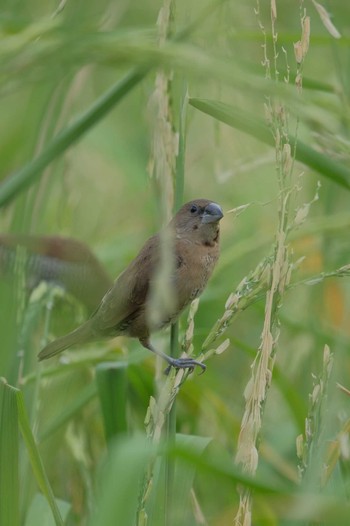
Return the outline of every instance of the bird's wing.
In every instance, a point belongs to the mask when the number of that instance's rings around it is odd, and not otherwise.
[[[100,305],[92,317],[94,320],[94,325],[101,331],[105,331],[116,327],[134,313],[141,309],[144,305],[150,285],[150,281],[155,267],[157,266],[158,254],[159,240],[158,236],[152,236],[145,244],[138,255],[119,276],[102,300]]]

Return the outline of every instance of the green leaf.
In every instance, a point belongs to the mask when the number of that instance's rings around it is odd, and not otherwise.
[[[144,76],[148,69],[135,69],[130,72],[105,93],[84,113],[79,117],[68,127],[60,132],[45,148],[41,154],[32,161],[3,181],[0,187],[0,207],[6,204],[19,192],[25,189],[41,176],[42,170],[48,166],[52,161],[66,150],[79,139],[93,126],[113,108]]]
[[[22,392],[13,388],[16,394],[16,398],[19,424],[20,430],[24,440],[31,464],[38,486],[46,498],[50,506],[55,522],[56,526],[63,526],[62,518],[53,493],[47,477],[45,469],[38,449],[30,427],[28,416],[26,411]]]
[[[100,477],[100,481],[98,485],[99,493],[95,514],[89,522],[89,526],[114,526],[118,525],[131,526],[135,524],[137,510],[141,484],[145,471],[146,467],[154,454],[154,448],[144,436],[134,436],[136,437],[120,439],[110,446],[108,457],[106,461]]]
[[[87,385],[61,413],[48,422],[44,429],[39,436],[39,443],[45,440],[71,419],[91,400],[96,396],[96,385],[92,382]]]
[[[268,481],[253,477],[243,473],[233,462],[228,462],[226,457],[217,456],[216,458],[208,458],[199,451],[193,448],[188,448],[179,442],[168,447],[169,456],[176,458],[194,465],[197,471],[210,474],[211,476],[226,479],[235,485],[240,484],[245,486],[262,494],[281,495],[285,495],[294,490],[294,486],[288,483],[277,486],[272,484]]]
[[[176,158],[175,186],[174,209],[175,214],[183,203],[185,172],[186,137],[187,129],[186,123],[187,119],[188,96],[187,91],[187,84],[184,80],[183,84],[180,105],[178,131],[179,139],[178,154]]]
[[[157,460],[154,479],[152,486],[152,492],[146,508],[150,524],[161,524],[166,522],[170,524],[179,524],[183,525],[192,524],[194,520],[191,505],[190,495],[197,469],[195,463],[185,462],[180,458],[171,459],[174,463],[174,473],[171,490],[171,494],[164,499],[166,471],[163,469],[169,459],[167,454]],[[201,437],[199,436],[176,434],[176,444],[181,448],[186,449],[189,453],[194,452],[196,456],[202,454],[212,439],[208,437]],[[166,502],[166,509],[164,509],[164,502]]]
[[[275,142],[271,132],[264,121],[241,110],[218,101],[202,99],[192,98],[188,101],[192,106],[222,122],[227,124],[232,127],[244,132],[270,146],[274,147]],[[335,161],[302,142],[298,139],[296,150],[296,159],[327,178],[350,191],[350,170],[344,165]],[[289,138],[293,150],[296,142],[295,138],[291,136]]]
[[[119,434],[127,431],[126,411],[127,403],[127,364],[119,362],[109,362],[100,364],[96,368],[96,380],[102,413],[106,439],[108,442]]]
[[[5,379],[0,379],[0,399],[1,403],[0,426],[0,520],[0,526],[19,526],[19,488],[18,457],[19,438],[18,429],[18,420],[16,394],[16,390],[7,384]]]

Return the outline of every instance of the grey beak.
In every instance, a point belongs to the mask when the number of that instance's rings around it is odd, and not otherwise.
[[[220,221],[224,215],[221,207],[216,203],[209,203],[205,208],[202,217],[202,223],[212,223]]]

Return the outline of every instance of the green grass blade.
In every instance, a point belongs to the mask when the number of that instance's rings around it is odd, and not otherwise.
[[[193,487],[196,472],[196,468],[194,464],[181,462],[178,458],[175,463],[174,497],[172,502],[174,514],[172,518],[174,524],[193,524],[193,515],[191,506],[190,493]],[[197,454],[202,455],[212,439],[210,437],[206,437],[177,434],[176,440],[179,445],[189,451],[194,450]]]
[[[52,161],[66,150],[77,141],[94,125],[101,119],[126,95],[136,86],[149,69],[135,69],[130,72],[113,86],[104,94],[84,113],[79,117],[67,128],[62,131],[50,142],[39,156],[9,177],[3,181],[0,187],[0,206],[7,204],[17,193],[25,189],[37,179],[41,174],[42,170],[48,166]]]
[[[189,463],[193,464],[198,472],[207,473],[216,479],[217,477],[228,480],[234,485],[239,484],[243,485],[262,494],[269,495],[286,495],[296,490],[294,486],[287,481],[282,485],[277,485],[257,477],[250,476],[242,472],[234,463],[232,459],[228,459],[227,455],[219,455],[215,458],[211,457],[209,458],[201,452],[194,449],[189,449],[179,442],[168,448],[169,455]]]
[[[176,174],[175,187],[174,210],[175,213],[180,208],[183,203],[184,186],[185,176],[185,164],[186,142],[186,131],[187,109],[188,105],[187,84],[184,82],[183,84],[179,115],[179,127],[178,125],[179,141],[178,154],[176,160]]]
[[[202,99],[190,98],[189,103],[195,108],[234,128],[238,129],[248,134],[270,146],[275,147],[273,137],[268,127],[263,121],[244,112],[239,109],[217,101]],[[298,140],[296,151],[296,159],[330,180],[340,185],[350,191],[350,170],[344,165],[333,160]],[[293,148],[295,143],[295,138],[290,136],[290,141]]]
[[[309,89],[313,91],[319,91],[332,94],[337,94],[337,89],[335,85],[330,83],[323,80],[316,79],[309,77],[303,75],[303,89]],[[257,76],[263,78],[264,74],[264,70],[259,63],[243,61],[238,58],[238,62],[242,68],[248,72]],[[282,67],[279,71],[280,78],[288,78],[289,75],[290,85],[295,85],[296,79],[296,72],[288,71]],[[260,41],[261,35],[257,33],[256,38],[256,42]],[[300,37],[296,37],[295,42],[298,38]]]
[[[186,138],[186,121],[188,102],[187,89],[187,85],[184,81],[183,85],[179,111],[178,125],[179,143],[179,150],[176,159],[175,180],[174,213],[180,208],[183,203],[183,199],[185,178],[185,160]],[[166,519],[172,508],[172,499],[175,469],[173,460],[167,457],[163,460],[165,475],[164,486],[165,490],[162,504],[164,509],[163,516]],[[175,399],[167,418],[166,438],[169,443],[175,442],[176,436],[177,412]],[[174,357],[179,357],[179,322],[177,321],[171,325],[170,342],[170,355]]]
[[[168,524],[193,524],[193,517],[191,509],[190,492],[193,486],[194,479],[196,472],[196,467],[195,463],[185,462],[180,458],[171,458],[174,465],[174,472],[172,484],[172,491],[171,498],[166,501],[169,507],[166,511],[163,508],[165,485],[163,465],[168,458],[167,454],[157,460],[157,465],[155,471],[154,481],[152,485],[152,492],[147,505],[147,512],[150,524],[163,524],[165,516]],[[188,452],[195,451],[196,456],[202,455],[207,446],[211,442],[211,438],[199,436],[176,434],[176,442],[181,448],[185,448]],[[173,447],[173,445],[168,444],[168,449]]]
[[[0,426],[0,526],[19,526],[19,485],[18,462],[18,449],[19,445],[17,405],[15,389],[8,385],[4,379],[0,379],[0,399],[1,403]]]
[[[108,442],[119,434],[127,432],[127,421],[126,417],[127,397],[127,365],[123,363],[115,363],[111,362],[101,364],[96,367],[96,379],[97,387],[102,413],[106,439]]]
[[[22,392],[16,389],[16,397],[18,416],[19,427],[23,438],[37,483],[40,489],[46,498],[50,506],[55,522],[56,526],[63,526],[63,521],[53,493],[47,477],[45,469],[33,435],[30,426],[28,416],[26,411]]]
[[[71,403],[68,407],[57,416],[50,421],[48,423],[40,434],[39,437],[39,443],[45,440],[49,437],[61,427],[74,417],[74,415],[81,411],[82,408],[93,399],[96,395],[96,385],[92,382],[91,384],[87,385]]]
[[[108,458],[100,475],[99,492],[98,500],[95,514],[89,523],[89,526],[114,526],[118,525],[129,526],[136,524],[136,517],[138,506],[138,500],[140,493],[140,485],[142,481],[146,467],[154,454],[154,449],[144,436],[136,436],[131,439],[127,438],[118,441],[111,446],[109,453]]]

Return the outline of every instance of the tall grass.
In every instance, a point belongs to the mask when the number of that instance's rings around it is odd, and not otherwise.
[[[167,352],[192,354],[208,364],[205,376],[172,370],[169,375],[135,342],[122,339],[69,351],[57,361],[39,366],[36,356],[44,341],[75,326],[85,317],[79,305],[56,287],[37,286],[27,298],[24,269],[25,253],[19,248],[12,278],[0,275],[1,334],[0,377],[0,526],[51,524],[79,525],[276,524],[349,524],[349,275],[349,110],[347,61],[349,8],[344,2],[320,3],[217,1],[210,3],[173,1],[133,3],[90,0],[47,4],[29,0],[4,4],[0,19],[2,39],[0,69],[1,141],[0,232],[71,235],[88,243],[114,277],[121,271],[143,243],[185,200],[205,196],[222,204],[226,213],[222,225],[222,253],[218,267],[201,300],[196,301],[173,329],[154,335],[156,346]]]

